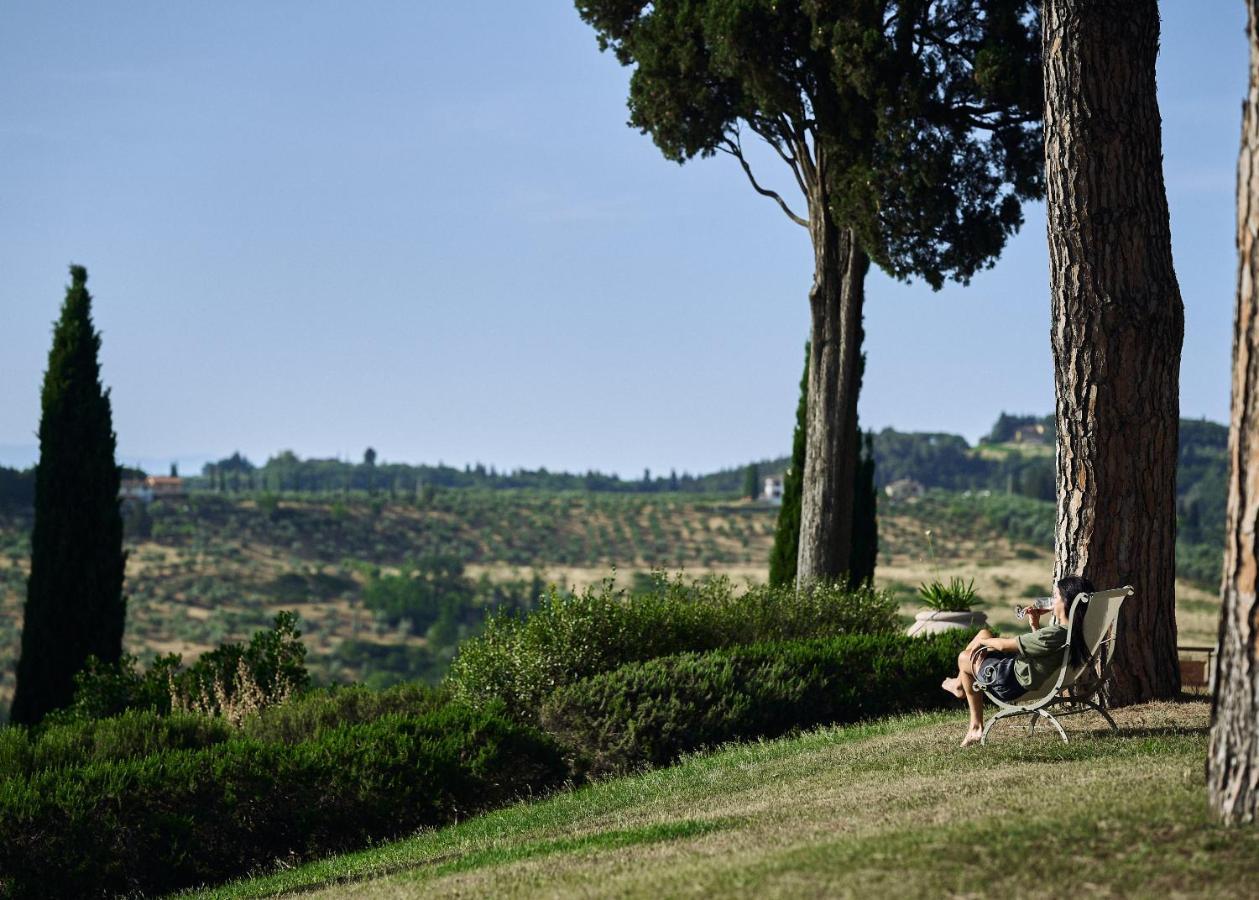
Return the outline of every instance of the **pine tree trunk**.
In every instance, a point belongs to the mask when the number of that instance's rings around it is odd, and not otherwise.
[[[1052,301],[1052,342],[1055,368],[1058,500],[1055,577],[1081,573],[1102,590],[1131,583],[1137,590],[1121,614],[1114,677],[1107,700],[1117,705],[1175,696],[1179,690],[1175,611],[1175,490],[1179,413],[1178,380],[1183,331],[1183,307],[1172,263],[1168,212],[1162,172],[1161,125],[1154,86],[1160,24],[1156,0],[1046,0],[1043,12],[1046,177]]]
[[[797,583],[834,579],[848,572],[850,565],[854,474],[860,449],[857,428],[857,409],[864,277],[870,263],[849,229],[837,227],[823,202],[810,203],[810,229],[815,255],[815,273],[810,295],[811,313],[811,347],[808,380],[807,439],[802,498]]]
[[[1259,566],[1259,368],[1259,174],[1259,0],[1249,0],[1248,29],[1250,40],[1250,86],[1244,109],[1237,183],[1237,236],[1239,267],[1233,350],[1233,378],[1229,450],[1230,468],[1224,569],[1221,590],[1222,609],[1213,701],[1213,717],[1207,772],[1209,803],[1220,820],[1231,824],[1255,822],[1259,817],[1259,601],[1256,596],[1256,577]]]

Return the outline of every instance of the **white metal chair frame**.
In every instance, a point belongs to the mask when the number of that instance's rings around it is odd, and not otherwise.
[[[1011,703],[1000,700],[985,688],[984,694],[1001,709],[986,722],[981,741],[985,743],[990,730],[1000,719],[1021,715],[1029,715],[1028,734],[1032,734],[1038,721],[1043,719],[1053,725],[1065,744],[1069,738],[1058,719],[1092,711],[1100,714],[1115,732],[1119,729],[1105,707],[1105,699],[1099,692],[1110,676],[1118,625],[1118,615],[1123,599],[1136,593],[1131,585],[1120,588],[1078,595],[1073,602],[1069,615],[1067,639],[1056,679],[1037,688]],[[1074,667],[1070,664],[1072,634],[1076,628],[1083,628],[1091,601],[1105,601],[1116,600],[1108,622],[1103,622],[1094,642],[1089,647],[1090,656],[1082,666]]]

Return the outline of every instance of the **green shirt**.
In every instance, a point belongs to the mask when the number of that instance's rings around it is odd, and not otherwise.
[[[1046,679],[1056,674],[1061,664],[1068,635],[1067,628],[1059,624],[1051,624],[1031,632],[1020,635],[1017,639],[1018,655],[1014,664],[1014,673],[1019,684],[1028,689],[1040,686]]]

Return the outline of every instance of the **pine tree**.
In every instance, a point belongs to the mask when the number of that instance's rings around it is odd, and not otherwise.
[[[98,358],[100,338],[92,323],[86,269],[72,265],[72,278],[54,334],[42,391],[42,411],[39,429],[40,457],[36,470],[35,515],[31,538],[32,553],[15,694],[10,718],[14,723],[33,724],[72,701],[73,678],[91,655],[110,663],[120,658],[125,617],[123,527],[118,498],[120,483],[108,390],[102,389]]]
[[[798,580],[832,579],[851,571],[852,484],[860,451],[855,380],[861,352],[860,330],[866,273],[872,262],[896,278],[920,277],[937,289],[950,277],[964,283],[991,263],[1022,222],[1021,203],[1041,196],[1042,146],[1039,122],[1042,101],[1039,7],[1037,0],[828,0],[652,0],[576,0],[577,13],[594,29],[599,47],[630,68],[627,124],[650,136],[666,159],[679,163],[724,153],[736,162],[752,187],[808,233],[814,269],[808,296],[813,353],[809,384],[808,450],[802,492]],[[772,151],[758,156],[786,166],[778,175],[791,189],[785,196],[756,174],[748,144],[763,141]]]

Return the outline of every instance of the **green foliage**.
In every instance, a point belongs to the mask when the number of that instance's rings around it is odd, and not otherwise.
[[[634,661],[686,651],[712,649],[739,644],[851,633],[894,631],[897,625],[895,600],[868,588],[849,591],[835,584],[820,583],[801,590],[753,586],[738,594],[727,578],[686,582],[680,575],[671,581],[661,577],[652,592],[629,595],[609,579],[574,596],[551,590],[526,619],[500,615],[489,620],[483,634],[462,644],[448,680],[454,695],[478,705],[502,700],[509,713],[524,721],[534,721],[544,698],[556,688]]]
[[[462,610],[471,605],[475,587],[472,581],[464,576],[463,560],[451,554],[427,555],[416,562],[406,564],[398,575],[372,575],[363,593],[364,606],[392,625],[407,619],[413,633],[422,634],[443,617],[456,621]]]
[[[116,716],[97,720],[70,720],[54,721],[51,717],[34,729],[14,725],[0,729],[0,779],[27,778],[43,772],[139,758],[166,751],[197,749],[223,742],[234,732],[222,719],[187,713],[161,714],[151,710],[128,710]]]
[[[305,688],[310,680],[304,664],[306,649],[301,641],[295,612],[279,612],[271,629],[256,632],[248,644],[230,643],[202,655],[195,663],[183,669],[181,657],[174,654],[160,657],[145,671],[138,670],[136,657],[127,655],[113,664],[92,659],[75,680],[74,703],[56,717],[60,722],[110,717],[128,709],[150,710],[163,714],[183,708],[213,715],[240,715],[285,698]]]
[[[491,710],[473,711],[461,706],[444,706],[416,716],[389,714],[370,722],[327,728],[311,739],[289,744],[238,736],[209,746],[41,771],[28,778],[11,778],[0,783],[0,886],[10,896],[75,896],[160,893],[237,876],[281,860],[297,860],[361,847],[368,843],[443,824],[559,785],[567,773],[557,746],[536,731],[510,722]]]
[[[978,600],[972,578],[969,583],[963,581],[959,576],[953,576],[947,585],[936,579],[927,584],[921,584],[918,593],[919,599],[929,608],[936,611],[953,611],[966,612],[972,610]]]
[[[785,159],[815,156],[827,211],[839,227],[853,229],[868,255],[895,278],[919,275],[937,289],[947,276],[964,281],[995,258],[1022,221],[1020,203],[1042,194],[1040,116],[1042,106],[1038,5],[1030,0],[948,0],[911,6],[865,0],[825,3],[712,0],[702,3],[577,0],[578,14],[595,29],[599,46],[633,69],[629,91],[630,125],[650,134],[665,158],[679,162],[724,151],[741,155],[740,134],[745,129],[773,144]]]
[[[86,288],[87,272],[82,266],[71,266],[72,279],[54,333],[42,390],[39,433],[40,457],[35,476],[35,513],[31,539],[31,561],[15,693],[10,719],[31,725],[72,701],[74,677],[91,655],[111,663],[120,659],[126,606],[122,591],[126,553],[122,550],[123,526],[118,497],[120,487],[109,394],[101,385],[98,355],[101,341],[91,319],[91,297]]]
[[[754,463],[747,466],[744,481],[744,487],[743,492],[745,497],[750,500],[755,500],[760,496],[761,490],[760,475],[759,466]]]
[[[282,703],[265,708],[242,723],[241,732],[246,736],[266,741],[293,744],[318,738],[327,731],[346,725],[368,723],[387,716],[415,717],[435,711],[448,701],[447,693],[417,683],[403,683],[381,690],[375,690],[363,685],[333,686],[309,690]]]
[[[939,688],[940,674],[949,670],[972,633],[955,631],[920,639],[895,634],[838,636],[833,638],[751,645],[704,653],[688,653],[639,662],[571,684],[555,692],[544,704],[541,721],[574,755],[575,769],[597,774],[668,764],[684,753],[730,741],[772,737],[825,724],[867,720],[912,710],[946,706],[949,699]]]
[[[333,660],[358,671],[360,682],[377,691],[399,683],[410,682],[438,683],[446,673],[455,648],[450,644],[444,644],[436,649],[427,642],[423,644],[387,644],[351,639],[341,642],[333,652]],[[448,637],[444,633],[434,637]]]
[[[769,565],[769,584],[776,587],[794,585],[797,571],[803,481],[807,440],[807,404],[810,345],[806,341],[804,369],[801,379],[795,427],[793,434],[791,461],[783,476],[783,493]]]

